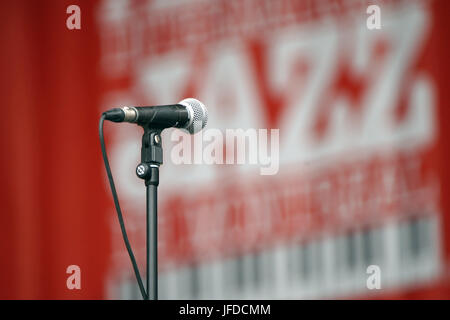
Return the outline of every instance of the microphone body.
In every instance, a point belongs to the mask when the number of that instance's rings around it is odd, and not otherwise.
[[[135,123],[142,126],[148,126],[157,129],[162,129],[172,127],[182,128],[193,134],[203,129],[207,122],[208,116],[206,108],[200,101],[192,98],[181,100],[178,104],[143,107],[128,107],[116,108],[109,110],[104,113],[106,120],[117,122],[126,122]]]

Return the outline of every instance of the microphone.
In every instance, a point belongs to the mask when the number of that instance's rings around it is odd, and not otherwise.
[[[159,184],[159,167],[163,162],[163,153],[161,137],[161,131],[166,128],[173,127],[181,128],[192,134],[199,132],[206,126],[208,118],[207,109],[203,103],[193,98],[187,98],[176,104],[145,107],[129,107],[115,108],[104,112],[100,118],[99,127],[100,144],[103,158],[122,234],[142,296],[145,300],[158,298],[158,266],[157,261],[158,257],[157,232],[157,188]],[[113,178],[106,151],[103,131],[104,120],[135,123],[142,126],[144,130],[142,137],[141,156],[141,162],[136,169],[137,176],[145,181],[146,189],[146,216],[147,220],[146,235],[146,255],[147,265],[146,270],[147,290],[145,290],[140,273],[133,251],[129,242]]]
[[[124,107],[111,109],[103,113],[106,120],[117,122],[124,122],[137,123],[138,125],[147,126],[154,128],[162,129],[171,127],[175,127],[187,130],[190,134],[194,134],[200,131],[206,126],[208,118],[207,110],[204,104],[198,100],[193,98],[187,98],[174,105],[167,105],[140,107]]]

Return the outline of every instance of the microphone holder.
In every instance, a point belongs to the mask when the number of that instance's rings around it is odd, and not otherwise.
[[[162,129],[152,128],[147,125],[143,125],[144,133],[142,137],[141,156],[141,162],[136,168],[136,172],[137,176],[145,181],[146,191],[146,274],[147,300],[158,300],[158,252],[157,248],[158,242],[157,233],[157,188],[159,184],[159,167],[163,162],[163,154],[161,136]]]

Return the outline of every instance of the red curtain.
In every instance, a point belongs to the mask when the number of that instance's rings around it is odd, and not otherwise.
[[[98,138],[99,100],[101,89],[98,74],[99,43],[94,19],[95,3],[87,1],[76,1],[81,9],[81,30],[69,30],[66,26],[66,8],[74,1],[3,1],[0,5],[0,37],[3,46],[0,52],[1,78],[0,157],[1,177],[0,192],[1,196],[0,267],[0,299],[50,299],[105,298],[104,291],[109,248],[109,217],[105,208],[109,207],[108,191],[103,179],[103,170]],[[81,269],[81,290],[69,290],[66,285],[67,276],[66,269],[69,265],[78,265]]]

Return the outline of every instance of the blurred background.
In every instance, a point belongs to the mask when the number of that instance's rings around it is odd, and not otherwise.
[[[200,0],[164,1],[111,0],[95,1],[80,0],[4,1],[0,4],[1,41],[0,194],[0,299],[140,299],[139,292],[121,235],[101,157],[98,135],[98,121],[102,111],[116,106],[167,104],[192,96],[205,103],[209,112],[208,129],[279,129],[279,171],[276,175],[261,176],[257,165],[175,165],[171,160],[171,129],[164,133],[165,162],[161,169],[159,193],[159,292],[161,299],[310,299],[315,298],[450,299],[450,171],[448,167],[450,134],[449,45],[450,10],[448,0],[404,1],[319,0],[315,1]],[[134,174],[140,158],[141,129],[133,124],[105,124],[107,148],[129,236],[143,273],[145,261],[145,186]],[[81,290],[69,290],[66,285],[68,265],[78,265],[81,270]],[[80,30],[67,28],[67,6],[78,5],[81,15]],[[367,6],[376,4],[380,7],[381,28],[369,30]],[[379,267],[381,289],[368,289],[367,281],[371,274],[369,266]],[[224,156],[231,151],[224,145]]]

